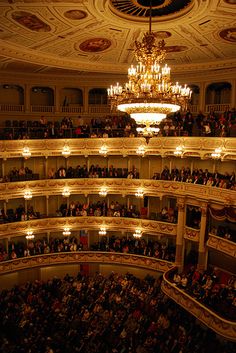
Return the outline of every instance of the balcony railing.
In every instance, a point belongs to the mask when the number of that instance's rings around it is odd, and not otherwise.
[[[144,256],[138,255],[111,252],[107,253],[107,252],[82,251],[78,252],[60,253],[39,255],[28,257],[20,258],[13,260],[8,261],[0,262],[0,275],[9,273],[25,269],[39,267],[56,265],[80,263],[80,264],[87,263],[93,263],[114,265],[116,264],[134,267],[143,268],[149,270],[160,272],[165,272],[173,267],[173,263],[167,261],[154,258],[148,258]]]
[[[132,179],[110,178],[88,178],[84,179],[77,178],[73,179],[57,179],[37,180],[28,181],[26,184],[24,181],[18,182],[0,183],[0,200],[19,198],[23,198],[25,189],[28,188],[31,190],[33,196],[49,195],[57,195],[61,194],[64,187],[69,187],[71,194],[82,194],[86,195],[93,194],[98,194],[102,187],[106,187],[108,194],[121,194],[125,196],[131,195],[135,196],[137,189],[142,188],[146,196],[154,196],[162,197],[166,196],[185,197],[187,196],[191,199],[208,200],[220,203],[226,203],[234,206],[236,203],[235,191],[231,190],[208,186],[171,181],[156,180],[150,179]]]
[[[26,235],[27,230],[30,229],[36,234],[44,233],[46,231],[63,231],[64,227],[68,227],[71,231],[82,230],[99,230],[100,228],[105,226],[107,231],[111,230],[114,231],[120,231],[122,230],[131,232],[135,229],[142,229],[143,232],[149,234],[161,234],[176,237],[177,231],[177,225],[165,222],[154,221],[145,219],[135,218],[113,217],[107,217],[103,216],[99,217],[91,216],[74,216],[70,217],[61,217],[43,218],[25,221],[26,222],[16,222],[1,224],[0,227],[0,238],[3,238],[7,236],[16,238],[15,237]]]
[[[20,105],[6,104],[0,104],[0,112],[6,112],[4,113],[11,112],[24,112],[25,108],[24,105]]]
[[[230,110],[230,104],[209,104],[211,105],[206,105],[205,108],[205,112],[208,113],[213,112],[220,113],[224,113],[226,111]]]
[[[88,113],[90,114],[99,113],[110,114],[111,110],[110,106],[106,105],[90,105],[88,109]]]
[[[55,107],[53,106],[36,105],[32,105],[31,108],[31,112],[35,112],[38,113],[36,112],[45,113],[54,113],[55,109]]]
[[[61,106],[60,108],[60,112],[65,113],[69,113],[73,114],[74,113],[78,113],[80,114],[84,112],[84,110],[83,106],[79,105],[71,105],[67,106]]]
[[[195,229],[190,227],[185,227],[185,229],[184,238],[192,241],[197,242],[199,241],[200,234],[200,230]]]
[[[165,273],[163,276],[162,288],[163,292],[178,304],[193,315],[207,326],[223,337],[236,342],[236,321],[230,321],[218,315],[214,312],[199,302],[182,290],[169,280],[170,277],[176,269],[172,269]]]
[[[212,234],[209,234],[209,237],[207,241],[207,245],[208,247],[224,253],[235,258],[236,258],[236,243],[233,242],[229,240],[216,236]]]

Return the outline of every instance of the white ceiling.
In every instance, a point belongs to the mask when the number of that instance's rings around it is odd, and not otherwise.
[[[52,73],[73,74],[74,70],[81,72],[87,71],[94,72],[125,73],[129,65],[135,62],[133,49],[135,40],[141,40],[143,35],[148,29],[148,17],[138,16],[133,13],[142,11],[147,13],[148,9],[145,5],[145,0],[71,0],[64,1],[57,0],[0,0],[0,68],[2,72],[7,71],[33,73]],[[153,17],[152,30],[156,35],[157,41],[164,38],[166,42],[167,54],[167,60],[176,72],[184,71],[236,68],[236,0],[153,0],[153,11],[157,16]],[[182,3],[184,8],[176,10],[175,3]],[[126,13],[131,9],[131,14]]]

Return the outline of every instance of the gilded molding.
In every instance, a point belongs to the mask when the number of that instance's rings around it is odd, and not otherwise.
[[[47,196],[60,195],[62,192],[64,187],[68,187],[71,194],[82,194],[86,195],[93,194],[98,194],[102,187],[106,187],[109,194],[135,195],[138,188],[143,188],[145,196],[164,197],[162,196],[188,197],[188,202],[192,202],[196,203],[196,200],[205,201],[207,200],[214,203],[236,206],[236,197],[234,197],[235,191],[219,188],[205,186],[201,185],[169,181],[145,179],[93,178],[79,179],[56,179],[40,180],[16,182],[0,183],[0,200],[6,200],[18,198],[23,198],[25,189],[30,189],[34,197],[43,195]]]
[[[198,157],[203,159],[210,158],[210,154],[217,148],[221,147],[223,151],[222,156],[223,159],[236,159],[236,139],[230,138],[224,138],[214,137],[210,138],[200,137],[160,137],[152,138],[147,146],[145,139],[140,137],[141,138],[122,138],[68,139],[30,140],[14,140],[8,141],[4,140],[0,141],[0,158],[6,159],[11,158],[17,158],[22,157],[22,151],[25,146],[29,147],[32,153],[32,157],[41,156],[47,157],[54,156],[60,156],[65,143],[70,147],[71,152],[71,156],[80,156],[99,155],[100,146],[106,145],[108,151],[107,155],[125,156],[132,155],[136,155],[137,148],[141,145],[145,145],[145,156],[153,155],[172,156],[176,146],[184,146],[184,156],[188,156],[190,152],[192,157]]]
[[[21,258],[0,263],[0,273],[1,275],[25,269],[33,268],[38,267],[77,263],[94,263],[117,264],[129,266],[133,266],[146,269],[160,272],[164,272],[171,269],[173,267],[173,263],[166,261],[158,259],[152,258],[148,258],[144,256],[138,255],[108,252],[99,252],[84,251],[80,252],[60,253],[39,255],[30,257]]]
[[[197,230],[193,228],[187,227],[185,227],[185,229],[184,238],[195,242],[198,242],[200,237],[200,230]]]
[[[37,219],[24,222],[14,222],[0,225],[0,238],[13,236],[15,237],[25,235],[30,228],[35,234],[48,231],[63,231],[64,227],[69,227],[72,231],[81,229],[96,230],[105,226],[107,231],[111,230],[116,231],[124,230],[132,232],[136,228],[141,229],[143,233],[156,234],[163,234],[171,236],[176,236],[177,229],[177,225],[164,222],[160,222],[151,220],[130,218],[114,217],[98,217],[89,216],[85,217],[61,217]]]
[[[163,292],[178,304],[182,306],[182,307],[193,315],[207,326],[218,334],[232,341],[236,341],[236,322],[227,320],[221,317],[203,305],[192,297],[169,281],[168,278],[169,274],[174,270],[172,269],[164,274],[163,277],[162,288]]]
[[[233,242],[229,240],[210,234],[209,233],[209,237],[207,241],[207,246],[210,248],[217,250],[233,257],[236,258],[236,243]]]

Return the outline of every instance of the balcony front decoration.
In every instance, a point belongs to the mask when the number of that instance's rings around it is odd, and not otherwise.
[[[22,156],[26,159],[30,158],[31,157],[31,153],[29,147],[28,148],[27,146],[23,148],[22,152]]]
[[[143,198],[144,194],[144,193],[143,189],[138,189],[136,193],[135,192],[135,196],[139,198]]]
[[[141,145],[141,146],[138,147],[136,151],[136,154],[141,156],[144,157],[145,153],[145,147]]]
[[[105,157],[107,156],[108,150],[106,146],[105,145],[101,146],[101,148],[99,149],[99,153]]]
[[[211,157],[214,159],[220,159],[222,155],[222,149],[220,148],[216,148],[212,154],[211,152]]]
[[[71,151],[68,145],[66,145],[63,147],[62,154],[65,158],[68,158],[70,156],[71,152]]]
[[[100,192],[99,190],[99,195],[102,197],[106,197],[107,195],[107,190],[104,186],[104,188],[101,188]]]
[[[174,152],[174,155],[180,157],[182,157],[184,152],[183,153],[184,147],[182,146],[177,146]]]
[[[62,192],[62,196],[65,197],[69,197],[70,195],[70,191],[68,187],[65,187]]]
[[[170,72],[170,68],[165,62],[166,51],[165,48],[165,41],[163,40],[156,44],[156,40],[155,35],[152,31],[151,27],[152,19],[152,4],[150,0],[149,31],[145,33],[142,42],[135,41],[135,58],[138,63],[136,67],[132,65],[128,70],[128,80],[123,87],[118,82],[115,86],[111,85],[108,89],[108,96],[112,109],[115,108],[130,115],[136,122],[138,126],[137,130],[139,134],[145,137],[151,137],[156,135],[160,129],[157,126],[168,114],[173,113],[181,109],[186,109],[191,96],[191,90],[186,84],[182,87],[177,81],[175,85],[171,81]]]

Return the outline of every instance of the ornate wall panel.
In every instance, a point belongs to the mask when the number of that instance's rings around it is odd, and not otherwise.
[[[198,242],[199,240],[200,234],[200,230],[197,230],[189,227],[185,227],[185,229],[184,238],[192,241]]]

